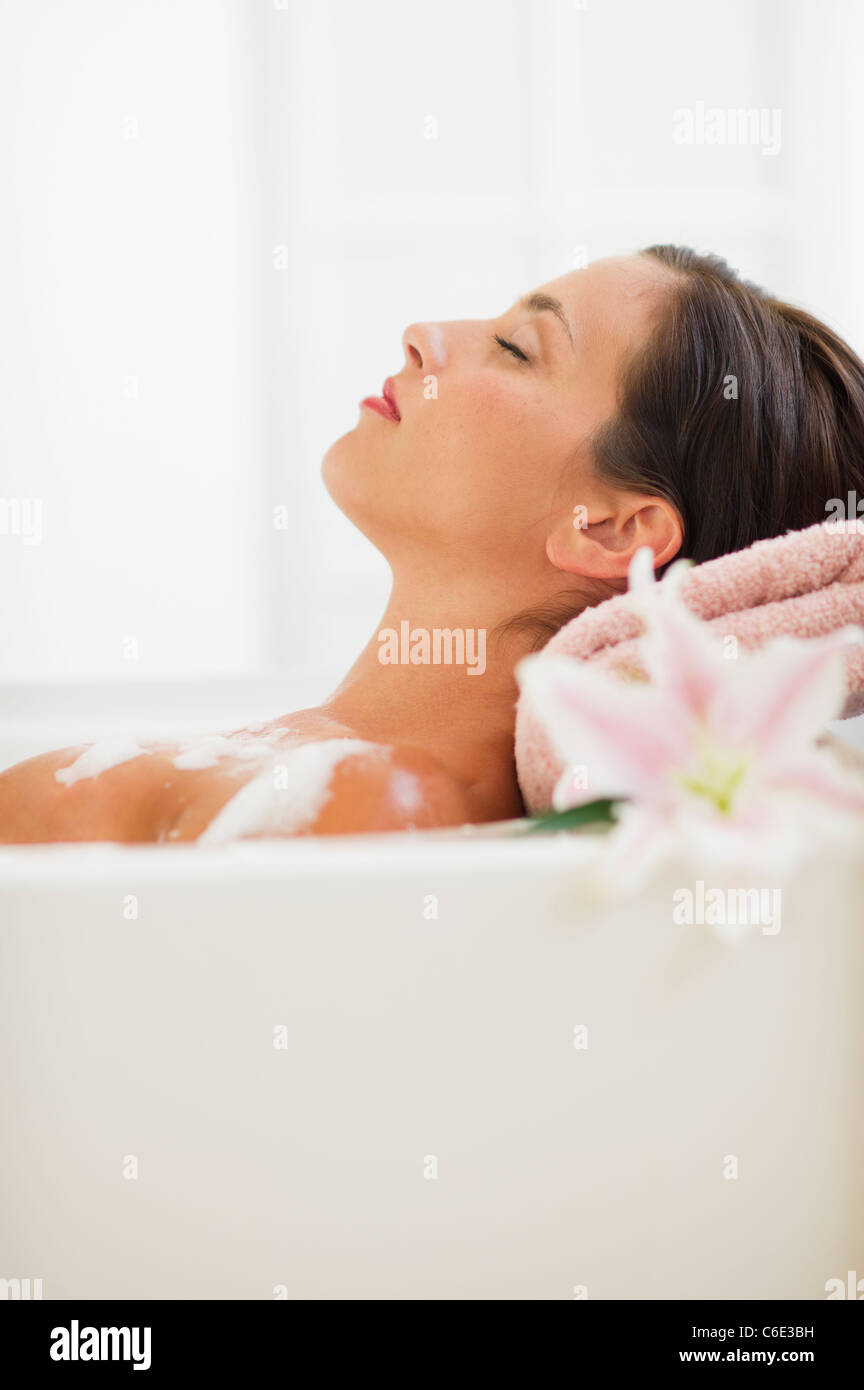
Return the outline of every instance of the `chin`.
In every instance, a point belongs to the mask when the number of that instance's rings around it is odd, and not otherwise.
[[[376,499],[376,493],[381,487],[381,478],[373,476],[374,460],[367,449],[357,438],[356,431],[349,431],[330,446],[322,460],[321,475],[326,490],[336,505],[348,519],[375,544],[376,521],[381,511],[380,498]]]
[[[337,506],[344,510],[352,491],[356,492],[368,467],[368,460],[364,458],[365,451],[358,447],[355,430],[351,430],[339,438],[329,447],[324,455],[321,466],[321,475],[325,487]]]

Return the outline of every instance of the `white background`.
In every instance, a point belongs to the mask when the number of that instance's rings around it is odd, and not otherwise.
[[[0,0],[0,498],[42,500],[43,543],[0,534],[0,681],[229,677],[344,669],[375,626],[387,591],[387,567],[330,504],[317,475],[325,448],[357,420],[357,402],[401,366],[400,332],[410,320],[497,315],[520,293],[589,257],[675,240],[723,253],[748,276],[812,309],[864,349],[861,62],[864,57],[864,5],[851,0],[754,0],[718,6],[705,0],[437,0],[433,7],[378,0]],[[673,111],[700,103],[781,110],[781,152],[765,156],[758,147],[681,146],[673,140]],[[273,527],[273,507],[286,507],[287,528]]]

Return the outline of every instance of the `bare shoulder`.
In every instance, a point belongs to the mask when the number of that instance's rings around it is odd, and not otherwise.
[[[263,741],[254,758],[222,755],[215,766],[193,759],[174,746],[116,747],[108,741],[82,748],[67,748],[40,755],[0,773],[0,843],[113,840],[124,842],[183,842],[267,836],[330,835],[441,827],[479,820],[471,791],[432,754],[414,746],[378,744],[355,738],[333,737],[321,740],[305,739],[278,747]]]
[[[108,740],[99,745],[69,747],[41,754],[0,772],[0,843],[96,840],[136,840],[149,838],[145,823],[148,798],[144,793],[154,773],[158,777],[163,769],[155,767],[153,755],[147,750],[120,746],[121,740]]]
[[[414,745],[370,745],[368,750],[349,753],[336,764],[330,782],[327,798],[307,832],[322,835],[442,827],[463,824],[477,818],[470,790],[432,754]]]
[[[215,845],[236,839],[357,834],[444,827],[487,818],[477,814],[471,787],[458,779],[437,757],[416,746],[385,744],[358,738],[348,730],[327,738],[310,738],[274,750],[264,765],[240,782],[235,775],[230,786],[225,772],[187,801],[168,833],[168,839]]]

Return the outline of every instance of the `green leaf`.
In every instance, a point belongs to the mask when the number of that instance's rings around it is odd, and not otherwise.
[[[590,826],[608,825],[615,822],[614,808],[621,802],[604,798],[580,805],[561,812],[551,812],[531,819],[528,833],[570,830]]]

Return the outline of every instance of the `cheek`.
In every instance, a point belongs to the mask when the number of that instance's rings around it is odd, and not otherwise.
[[[483,375],[459,387],[458,408],[467,425],[501,432],[537,414],[540,408],[541,398],[539,392],[533,391],[525,384],[510,380],[506,376],[497,373]]]
[[[494,373],[442,384],[438,401],[424,402],[424,412],[417,421],[423,432],[404,437],[409,474],[422,489],[424,514],[452,534],[460,533],[480,545],[487,536],[494,551],[501,547],[502,537],[523,529],[548,511],[551,493],[568,451],[562,446],[562,422],[555,423],[547,396],[527,383],[507,381]]]
[[[470,471],[479,488],[488,488],[490,479],[494,479],[501,503],[536,507],[549,499],[545,496],[572,450],[572,422],[561,419],[542,383],[535,384],[525,373],[525,378],[507,379],[498,374],[478,380],[460,403],[460,415],[454,426],[456,437],[462,445],[463,462],[470,460]]]
[[[544,448],[544,420],[548,418],[541,393],[524,383],[509,380],[502,374],[487,373],[453,382],[441,381],[438,400],[423,403],[428,409],[421,418],[424,442],[437,466],[447,465],[448,457],[460,462],[462,473],[482,477],[487,475],[484,465],[495,459],[499,468],[509,459],[524,459],[526,448],[531,444]]]

